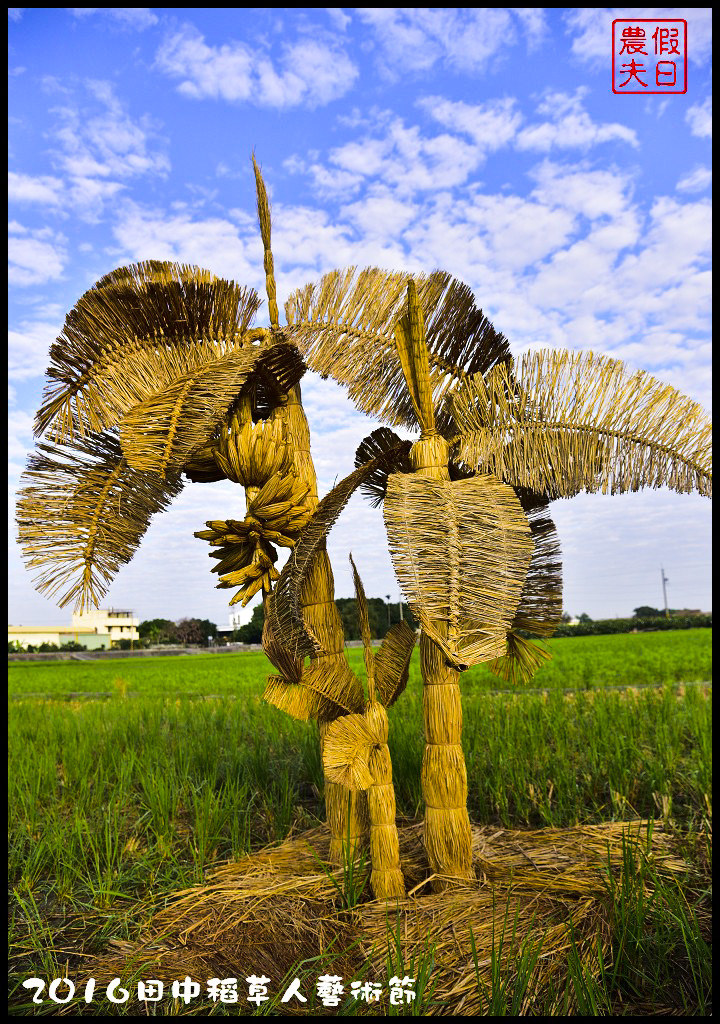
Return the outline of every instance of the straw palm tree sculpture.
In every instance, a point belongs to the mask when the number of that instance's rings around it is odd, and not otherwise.
[[[352,287],[352,273],[334,273],[290,298],[305,324],[292,334],[310,367],[345,384],[358,407],[394,424],[415,422],[421,438],[403,450],[391,429],[380,428],[362,443],[355,458],[359,467],[328,494],[306,525],[280,577],[269,605],[277,634],[287,649],[302,653],[318,649],[318,640],[303,620],[298,598],[313,549],[324,539],[354,490],[363,485],[375,502],[383,502],[391,556],[401,587],[422,627],[421,646],[426,744],[422,768],[426,849],[433,872],[462,878],[471,875],[471,836],[466,807],[467,781],[461,742],[462,715],[458,680],[461,670],[482,660],[506,679],[531,674],[548,654],[531,639],[551,636],[561,616],[561,578],[557,538],[546,507],[551,499],[600,490],[615,493],[665,485],[681,492],[711,493],[710,419],[698,404],[642,372],[630,374],[620,361],[588,353],[541,351],[528,354],[516,366],[488,324],[484,332],[492,351],[483,350],[482,336],[473,359],[486,367],[472,372],[429,351],[428,336],[461,329],[468,321],[466,296],[456,284],[457,309],[446,305],[444,321],[433,320],[426,332],[421,286],[406,277],[407,307],[400,317],[372,319],[381,299],[369,311]],[[397,451],[392,474],[367,459],[392,450]],[[396,296],[396,279],[388,274],[389,292]],[[453,346],[464,351],[456,333]]]
[[[350,714],[339,717],[330,724],[325,740],[323,761],[326,777],[343,784],[352,790],[367,790],[370,832],[371,886],[376,899],[404,898],[405,889],[399,854],[399,841],[395,818],[396,805],[392,777],[392,765],[387,741],[389,726],[386,708],[395,702],[405,687],[408,676],[409,658],[415,643],[414,635],[406,623],[400,623],[411,635],[402,672],[388,671],[387,647],[381,646],[376,656],[373,652],[366,595],[354,562],[350,555],[366,668],[368,698],[361,714]]]
[[[206,270],[157,260],[112,270],[78,300],[52,349],[43,404],[36,418],[36,434],[48,433],[30,460],[18,504],[19,539],[30,570],[38,570],[37,588],[80,610],[99,602],[119,568],[132,558],[153,514],[165,508],[188,479],[199,483],[230,479],[246,488],[246,517],[212,522],[197,535],[211,542],[221,586],[239,588],[232,601],[248,602],[260,589],[266,597],[277,575],[275,545],[291,546],[317,502],[316,476],[310,452],[309,431],[298,384],[304,370],[302,359],[279,326],[271,246],[270,208],[262,176],[254,160],[271,328],[250,328],[261,301],[255,291],[218,278]],[[332,569],[322,544],[313,557],[311,581],[302,599],[306,618],[323,639],[323,652],[309,663],[308,676],[346,677],[342,624],[334,602]],[[325,795],[332,836],[331,859],[340,860],[345,836],[358,843],[367,831],[365,797],[328,782]],[[265,630],[265,649],[276,667],[296,675],[299,669]]]

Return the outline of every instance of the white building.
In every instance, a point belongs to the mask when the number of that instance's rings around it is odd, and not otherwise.
[[[122,639],[139,640],[139,634],[138,629],[139,621],[130,610],[110,609],[95,609],[79,614],[73,614],[71,628],[85,631],[93,630],[97,633],[109,635],[111,643]]]
[[[126,639],[136,642],[139,638],[138,626],[139,620],[133,616],[132,611],[113,609],[99,609],[81,614],[73,614],[71,626],[54,627],[50,626],[36,627],[8,626],[8,642],[14,642],[24,649],[29,645],[36,647],[44,643],[60,646],[69,642],[79,643],[89,650],[109,649],[122,639]]]

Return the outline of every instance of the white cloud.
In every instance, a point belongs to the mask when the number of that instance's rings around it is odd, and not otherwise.
[[[587,88],[578,88],[574,94],[552,92],[547,94],[538,107],[538,113],[547,116],[550,120],[527,126],[518,133],[516,144],[519,149],[547,152],[552,148],[575,148],[584,149],[609,141],[622,141],[637,148],[638,140],[635,131],[619,123],[595,123],[583,107],[583,99],[587,92]]]
[[[242,42],[234,42],[215,47],[208,45],[200,32],[191,25],[185,24],[181,29],[165,39],[156,55],[156,66],[171,77],[181,80],[177,91],[192,99],[217,98],[233,102],[250,102],[257,105],[284,108],[302,105],[312,107],[324,105],[344,95],[354,83],[358,75],[358,70],[342,48],[333,42],[316,37],[303,38],[285,46],[278,66],[263,52]]]
[[[702,104],[694,105],[688,109],[686,116],[686,120],[690,126],[691,133],[696,136],[703,138],[712,138],[712,98],[708,97]]]
[[[698,166],[681,178],[677,185],[677,189],[681,191],[692,192],[697,192],[702,191],[711,186],[712,182],[712,170],[708,167],[702,166]]]
[[[8,279],[10,284],[24,287],[43,283],[60,278],[67,261],[66,238],[46,228],[33,230],[27,229],[13,221],[9,226],[10,237],[8,244]]]
[[[356,9],[357,16],[374,30],[376,44],[379,49],[382,69],[389,73],[400,73],[428,71],[438,62],[453,70],[474,74],[483,73],[492,67],[492,59],[505,49],[516,44],[518,39],[515,23],[509,9],[495,8],[463,9],[442,8],[412,9],[384,8],[366,9]],[[524,8],[517,16],[529,38],[529,49],[538,44],[538,34],[544,29],[544,15],[536,8],[531,16]]]
[[[48,365],[48,355],[50,347],[62,329],[63,317],[57,319],[49,319],[41,318],[22,321],[17,328],[8,330],[8,375],[11,380],[22,381],[43,375]]]
[[[144,8],[69,8],[70,13],[78,19],[88,17],[95,14],[99,14],[112,20],[123,27],[140,30],[150,27],[158,22],[157,16],[153,14],[151,9]]]
[[[30,203],[37,203],[50,206],[59,206],[64,200],[64,184],[61,178],[50,176],[34,176],[9,171],[8,176],[8,198],[9,202]]]
[[[11,20],[16,22],[21,20],[22,14],[25,9],[21,8],[8,8],[8,18]]]
[[[116,259],[121,255],[134,261],[146,259],[167,259],[202,266],[219,275],[246,285],[257,286],[264,282],[262,246],[257,229],[249,231],[246,223],[240,228],[233,221],[219,217],[198,217],[186,209],[180,209],[170,212],[150,208],[131,202],[127,202],[120,207],[112,232],[121,247],[120,254],[116,250],[113,254]]]
[[[523,117],[517,108],[517,101],[513,98],[505,98],[475,105],[459,101],[451,101],[440,97],[434,96],[420,99],[417,104],[428,114],[449,130],[469,135],[483,151],[494,151],[509,143],[516,134]]]

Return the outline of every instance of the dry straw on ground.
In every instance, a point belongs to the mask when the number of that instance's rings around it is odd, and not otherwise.
[[[625,843],[632,846],[661,872],[684,873],[688,865],[676,854],[671,836],[655,825],[649,852],[647,822],[619,823],[524,832],[488,826],[472,826],[473,877],[439,893],[430,892],[433,882],[423,844],[421,823],[399,827],[401,867],[410,893],[396,903],[370,899],[349,909],[342,906],[342,871],[328,867],[329,832],[322,827],[211,871],[205,884],[176,894],[151,920],[139,943],[113,942],[107,954],[89,963],[87,969],[100,982],[115,976],[173,978],[243,977],[264,973],[271,981],[271,993],[301,974],[307,991],[327,969],[348,981],[360,976],[387,984],[389,966],[398,965],[398,940],[404,964],[432,958],[433,1003],[425,1015],[481,1015],[480,983],[490,987],[493,951],[500,956],[502,972],[512,972],[519,951],[541,942],[531,993],[536,997],[565,988],[568,952],[573,942],[587,972],[598,974],[597,948],[607,953],[611,939],[611,912],[606,880],[607,870],[620,871]],[[280,1014],[308,1013],[288,1005],[276,1008]],[[367,1011],[387,1015],[387,1005]]]

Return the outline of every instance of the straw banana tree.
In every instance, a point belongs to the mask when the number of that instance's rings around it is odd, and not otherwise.
[[[439,319],[427,292],[428,279],[405,279],[407,307],[398,310],[396,276],[387,275],[385,292],[374,270],[377,289],[369,304],[350,285],[354,275],[335,273],[293,295],[288,306],[301,310],[300,327],[292,334],[310,367],[337,378],[364,412],[421,429],[418,441],[403,448],[393,431],[381,427],[362,443],[356,456],[357,469],[328,494],[307,524],[277,584],[270,606],[281,641],[295,651],[318,650],[318,640],[305,625],[298,599],[310,553],[331,528],[353,491],[362,486],[376,503],[383,503],[391,555],[398,579],[421,626],[421,663],[424,685],[425,749],[421,781],[426,805],[425,842],[432,871],[463,878],[471,874],[471,836],[466,807],[467,785],[461,742],[462,715],[458,679],[463,668],[482,660],[506,679],[528,676],[548,655],[534,640],[552,635],[561,615],[561,571],[556,533],[548,512],[549,501],[585,490],[617,493],[647,486],[711,494],[710,420],[699,405],[644,373],[631,373],[618,361],[589,353],[535,351],[515,364],[502,338],[485,322],[475,338],[464,334],[480,317],[468,315],[467,291],[453,282]],[[372,462],[390,451],[393,472]],[[448,359],[449,341],[459,357]]]
[[[382,645],[377,655],[373,652],[365,592],[354,562],[350,555],[367,675],[367,699],[362,714],[343,715],[330,724],[326,738],[323,761],[326,776],[352,790],[367,790],[370,831],[371,885],[376,899],[404,898],[405,888],[400,862],[398,833],[395,821],[396,804],[392,779],[392,765],[387,741],[389,727],[386,709],[397,700],[406,685],[410,655],[415,642],[415,636],[405,622],[394,628],[408,637],[397,672],[387,655],[391,645]]]
[[[261,302],[255,291],[223,280],[200,268],[152,260],[111,271],[78,300],[52,349],[43,404],[36,418],[36,433],[48,435],[30,458],[18,504],[19,537],[29,569],[38,571],[37,588],[80,610],[99,602],[119,568],[132,558],[153,514],[164,509],[188,480],[205,483],[229,478],[246,488],[247,516],[210,523],[199,535],[214,547],[221,587],[239,587],[234,599],[246,602],[261,589],[266,597],[276,577],[277,544],[291,546],[317,501],[317,485],[298,382],[304,371],[302,359],[280,329],[270,242],[270,207],[258,166],[255,170],[271,329],[250,326]],[[333,600],[333,580],[329,560],[321,544],[312,563],[313,580],[304,597],[306,614],[324,640],[322,666],[332,674],[333,664],[344,661],[342,625]],[[330,856],[338,860],[347,832],[357,842],[367,830],[364,798],[330,782],[326,788],[327,817],[334,825]],[[265,647],[277,666],[290,664],[268,632]]]
[[[405,891],[399,856],[399,844],[395,818],[395,802],[390,756],[387,744],[388,721],[385,709],[397,700],[407,685],[410,658],[416,641],[414,630],[404,620],[390,628],[377,652],[373,652],[365,593],[351,556],[367,676],[368,698],[366,702],[362,684],[345,661],[342,672],[336,667],[334,676],[309,670],[293,679],[287,673],[269,679],[264,698],[299,719],[315,718],[328,723],[323,746],[323,765],[326,778],[353,792],[367,792],[370,833],[371,885],[376,898],[403,898]]]

